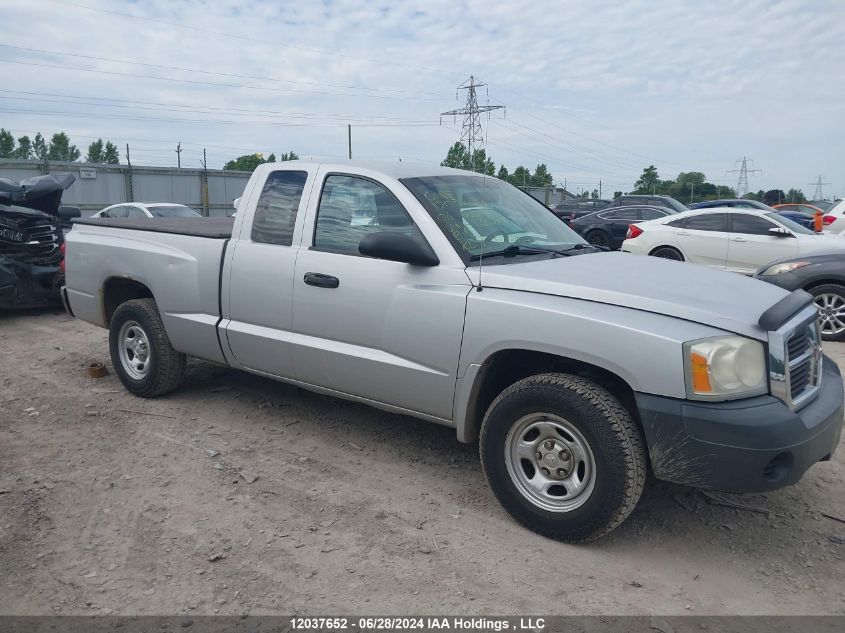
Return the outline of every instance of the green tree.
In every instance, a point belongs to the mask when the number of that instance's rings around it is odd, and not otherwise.
[[[513,172],[509,179],[510,183],[517,186],[530,186],[532,183],[531,177],[532,177],[530,170],[526,169],[524,166],[520,165]]]
[[[277,162],[276,161],[276,157],[274,153],[271,153],[268,157],[266,162],[271,163]]]
[[[651,165],[644,169],[642,174],[635,184],[635,194],[655,193],[657,187],[660,183],[659,175],[655,166]]]
[[[466,169],[491,176],[495,175],[495,164],[488,158],[485,149],[476,149],[473,153],[470,163]]]
[[[47,160],[48,154],[48,148],[42,135],[39,131],[35,137],[33,143],[33,152],[35,156],[39,160]]]
[[[119,153],[118,149],[116,145],[110,141],[107,141],[104,148],[103,153],[103,158],[102,162],[108,164],[119,164]]]
[[[449,167],[459,169],[466,169],[466,167],[469,163],[469,158],[466,146],[460,142],[456,142],[451,146],[447,152],[446,158],[441,162],[441,166]]]
[[[16,158],[24,160],[31,160],[33,157],[33,152],[32,141],[26,134],[18,138],[18,146],[15,151],[14,156]]]
[[[11,132],[3,128],[0,128],[0,158],[13,158],[15,153],[15,139]]]
[[[693,172],[681,172],[676,179],[676,182],[690,184],[696,187],[703,185],[706,181],[706,177],[704,173],[692,171]]]
[[[502,180],[507,181],[508,179],[509,173],[507,168],[503,165],[499,168],[497,175],[498,178]]]
[[[623,195],[623,192],[621,191],[615,191],[613,195],[613,197],[614,199],[619,198]]]
[[[786,195],[786,201],[793,203],[802,203],[807,202],[805,195],[801,189],[790,188]]]
[[[233,160],[228,161],[224,166],[224,170],[254,171],[258,166],[267,162],[264,158],[262,154],[258,153],[243,155]]]
[[[104,163],[104,144],[102,138],[100,138],[89,145],[85,161],[91,163]]]
[[[75,145],[71,145],[68,135],[64,132],[54,133],[51,139],[47,153],[48,160],[63,161],[68,161],[70,162],[78,160],[81,154]]]
[[[539,187],[547,187],[551,186],[553,182],[553,178],[546,165],[547,164],[538,164],[531,178],[531,185]]]
[[[284,162],[285,161],[289,161],[298,160],[299,156],[293,151],[288,151],[290,152],[283,153],[280,158],[280,161]]]

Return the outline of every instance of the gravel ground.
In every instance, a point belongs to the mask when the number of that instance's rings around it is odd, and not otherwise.
[[[652,481],[632,517],[609,537],[585,547],[548,541],[519,527],[500,509],[483,478],[475,446],[459,445],[452,430],[338,400],[200,362],[191,362],[186,386],[168,397],[142,401],[124,392],[113,372],[101,379],[89,378],[84,368],[91,359],[108,363],[107,332],[52,311],[0,315],[0,614],[228,614],[425,613],[692,614],[845,614],[845,464],[841,448],[831,462],[818,464],[794,487],[768,494],[730,497],[758,511],[718,505],[695,489]],[[845,343],[826,346],[839,363],[845,362]]]

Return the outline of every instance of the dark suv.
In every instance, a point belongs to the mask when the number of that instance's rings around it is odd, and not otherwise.
[[[577,199],[575,200],[569,200],[551,207],[553,213],[566,222],[570,222],[578,218],[605,208],[610,204],[610,201],[602,199]]]
[[[623,195],[613,200],[607,207],[615,207],[636,205],[640,206],[663,207],[672,209],[677,213],[688,211],[688,207],[673,198],[669,196],[657,195]]]

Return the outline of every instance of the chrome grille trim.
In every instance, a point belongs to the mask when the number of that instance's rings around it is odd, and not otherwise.
[[[821,383],[823,358],[820,332],[818,324],[818,309],[812,305],[804,309],[777,330],[768,332],[769,352],[769,380],[771,392],[793,410],[797,410],[812,401],[818,394]]]

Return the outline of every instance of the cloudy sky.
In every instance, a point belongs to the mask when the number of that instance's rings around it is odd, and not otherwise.
[[[176,164],[175,143],[182,141],[182,166],[198,167],[204,146],[212,168],[242,153],[295,151],[303,157],[346,156],[347,122],[352,124],[354,157],[439,162],[459,135],[461,122],[438,114],[464,105],[455,88],[472,74],[489,84],[479,101],[507,106],[484,121],[488,151],[498,166],[547,164],[556,181],[575,191],[603,186],[603,194],[630,189],[645,165],[656,164],[662,177],[674,177],[680,171],[704,171],[712,183],[736,185],[736,177],[726,173],[745,155],[763,172],[748,178],[752,190],[797,187],[812,197],[819,174],[825,178],[824,195],[845,195],[845,3],[841,0],[600,0],[512,2],[443,0],[241,0],[189,1],[0,0],[4,26],[0,39],[0,125],[18,135],[65,130],[82,150],[98,136],[129,146],[134,164]]]

